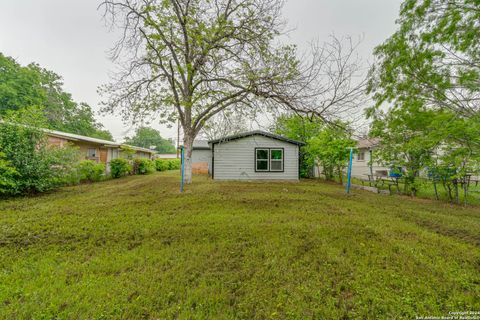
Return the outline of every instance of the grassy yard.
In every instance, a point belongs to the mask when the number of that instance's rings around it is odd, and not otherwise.
[[[418,316],[447,315],[451,311],[480,310],[480,208],[465,208],[428,200],[418,200],[397,196],[385,196],[359,191],[348,197],[340,186],[313,181],[294,183],[262,183],[212,182],[203,177],[195,177],[193,185],[183,194],[178,193],[178,174],[170,172],[144,176],[138,176],[63,189],[49,195],[0,201],[0,319],[86,319],[122,318],[127,319],[302,319],[309,318],[322,319],[351,318],[400,319]]]

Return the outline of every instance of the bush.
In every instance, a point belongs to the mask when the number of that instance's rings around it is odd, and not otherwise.
[[[4,154],[0,152],[0,194],[8,194],[12,191],[16,189],[16,180],[18,173],[15,168],[11,167],[10,162],[4,159]]]
[[[77,167],[78,172],[80,181],[96,182],[102,180],[102,179],[105,175],[105,165],[102,163],[96,163],[95,161],[91,160],[84,160],[80,162],[79,163]]]
[[[132,170],[132,167],[128,161],[128,160],[120,158],[118,158],[110,161],[111,176],[114,178],[119,178],[126,175],[130,174]]]
[[[156,171],[156,164],[151,160],[142,158],[138,158],[134,160],[134,166],[133,164],[134,170],[132,171],[136,174],[150,174]]]
[[[181,165],[181,161],[178,159],[173,159],[168,161],[169,170],[176,170],[180,169]]]
[[[160,159],[156,159],[158,160],[155,160],[155,164],[157,172],[158,171],[165,171],[169,170],[169,164],[167,160]]]
[[[49,147],[47,143],[47,138],[44,132],[39,129],[43,124],[41,120],[43,116],[41,109],[35,108],[28,108],[15,112],[10,112],[3,119],[5,123],[0,123],[0,149],[4,155],[4,159],[8,159],[8,167],[12,168],[16,171],[14,184],[10,183],[7,178],[13,171],[4,169],[1,170],[1,179],[5,181],[1,193],[10,195],[43,192],[65,184],[75,172],[75,165],[78,160],[78,150],[71,147]],[[1,165],[5,168],[5,162]]]
[[[161,159],[156,159],[155,162],[156,170],[159,171],[176,170],[180,169],[181,163],[182,162],[178,159],[167,159],[169,160]]]

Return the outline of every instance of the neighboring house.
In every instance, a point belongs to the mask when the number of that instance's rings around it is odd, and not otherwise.
[[[211,175],[211,164],[212,154],[211,149],[207,140],[195,140],[193,144],[192,161],[192,172],[194,173],[207,174]]]
[[[136,151],[134,157],[151,159],[155,153],[155,151],[149,149],[126,145],[106,140],[100,139],[74,134],[59,131],[44,129],[44,131],[47,135],[49,144],[63,147],[68,143],[79,148],[82,159],[95,161],[99,163],[104,163],[107,167],[107,172],[109,169],[109,164],[111,160],[122,156],[121,146],[127,146]]]
[[[209,141],[198,140],[194,144],[192,155],[192,168],[204,167],[208,164],[208,172],[213,179],[218,180],[299,180],[299,149],[304,143],[266,132],[260,131],[252,131]]]
[[[368,139],[362,139],[357,141],[357,151],[354,155],[352,162],[352,176],[358,178],[367,179],[368,175],[387,176],[388,174],[389,168],[381,165],[375,161],[371,161],[374,156],[375,149],[378,147],[379,142],[379,138],[370,138]]]

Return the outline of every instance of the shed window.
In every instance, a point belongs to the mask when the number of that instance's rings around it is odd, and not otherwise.
[[[269,149],[256,149],[256,171],[269,171]]]
[[[96,149],[94,148],[89,148],[88,151],[87,156],[90,157],[96,157]]]
[[[255,171],[264,172],[283,172],[284,162],[284,150],[276,148],[257,148],[255,152]]]
[[[283,149],[270,149],[270,171],[283,171]]]

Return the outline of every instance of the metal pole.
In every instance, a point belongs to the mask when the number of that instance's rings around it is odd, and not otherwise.
[[[353,148],[354,147],[350,148],[349,164],[348,171],[348,176],[347,187],[346,191],[348,195],[350,193],[351,179],[352,164],[353,156]]]
[[[184,180],[184,162],[185,164],[184,157],[184,146],[180,147],[181,151],[181,179],[180,190],[181,194],[183,192]]]

